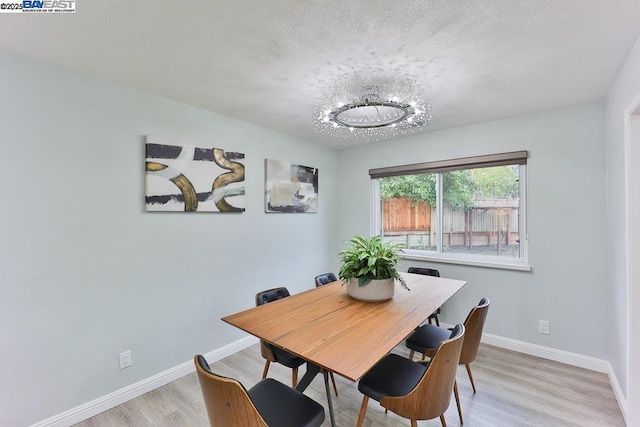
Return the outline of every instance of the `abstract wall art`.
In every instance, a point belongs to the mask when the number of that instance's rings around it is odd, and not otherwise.
[[[265,212],[311,213],[317,212],[318,199],[318,169],[313,167],[299,165],[287,163],[271,159],[265,159]]]
[[[156,137],[147,136],[145,145],[146,155],[145,205],[147,211],[217,212],[245,212],[245,169],[243,164],[244,154],[211,147],[201,147]]]

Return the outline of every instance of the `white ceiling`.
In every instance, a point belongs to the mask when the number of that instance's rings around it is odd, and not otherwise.
[[[338,148],[354,143],[314,132],[311,117],[316,100],[337,79],[348,73],[401,73],[415,78],[425,90],[433,107],[433,119],[426,132],[602,98],[612,83],[640,34],[640,0],[444,0],[392,2],[368,0],[332,1],[162,0],[76,0],[76,14],[0,14],[0,48],[76,71],[103,78],[286,133]]]

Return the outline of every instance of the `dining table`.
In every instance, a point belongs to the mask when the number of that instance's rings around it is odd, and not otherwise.
[[[295,388],[303,392],[319,372],[324,376],[331,425],[336,426],[327,373],[332,372],[352,381],[357,381],[379,361],[426,320],[433,313],[461,289],[468,282],[461,280],[400,272],[409,289],[396,285],[394,296],[388,300],[380,302],[367,302],[354,299],[348,295],[346,287],[341,280],[233,314],[223,317],[223,321],[259,338],[294,354],[307,361],[306,372]]]

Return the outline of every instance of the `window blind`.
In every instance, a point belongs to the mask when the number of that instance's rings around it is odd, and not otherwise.
[[[453,159],[396,166],[380,168],[370,169],[369,173],[372,179],[394,176],[444,172],[465,169],[499,166],[515,164],[527,164],[527,150],[496,154]]]

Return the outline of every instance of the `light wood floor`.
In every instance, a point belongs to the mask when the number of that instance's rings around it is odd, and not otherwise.
[[[606,375],[482,344],[478,359],[471,365],[478,393],[473,394],[465,369],[460,366],[457,376],[464,417],[464,426],[556,426],[605,427],[625,425],[611,386]],[[194,373],[78,424],[79,427],[101,426],[207,426],[208,422],[197,378]],[[260,379],[264,363],[260,355],[259,347],[256,345],[213,364],[212,369],[219,374],[239,379],[248,389]],[[336,375],[339,395],[333,399],[337,426],[355,426],[362,396],[357,389],[357,384]],[[407,426],[410,422],[391,413],[386,414],[376,401],[370,400],[364,426]],[[304,393],[325,406],[326,418],[324,426],[330,425],[322,377],[318,376]],[[277,364],[272,364],[268,375],[290,385],[291,375],[289,369]],[[460,426],[454,399],[445,414],[448,426]],[[440,426],[440,420],[420,421],[419,426]],[[408,357],[408,351],[401,345],[394,351]]]

